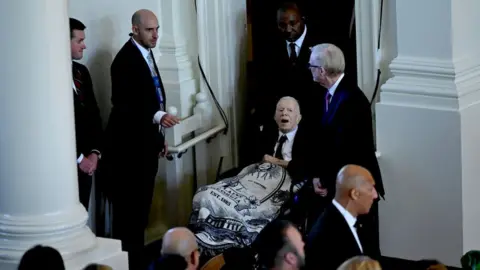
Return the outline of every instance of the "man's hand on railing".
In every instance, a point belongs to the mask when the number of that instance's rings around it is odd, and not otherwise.
[[[180,123],[180,120],[176,117],[168,113],[164,115],[161,120],[160,123],[163,127],[168,128],[172,127],[175,125]]]
[[[165,157],[167,156],[169,152],[168,151],[168,144],[167,140],[164,140],[164,148],[160,153],[160,157]]]

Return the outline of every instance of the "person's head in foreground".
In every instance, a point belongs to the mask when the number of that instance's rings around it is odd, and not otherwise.
[[[182,270],[189,269],[186,261],[185,258],[179,255],[169,254],[164,254],[155,264],[155,270]]]
[[[289,42],[294,42],[299,39],[302,35],[305,29],[305,20],[301,13],[301,12],[296,3],[290,2],[285,2],[277,11],[277,27],[282,37]]]
[[[95,263],[93,263],[88,265],[82,270],[112,270],[112,268],[110,266],[97,264]]]
[[[288,97],[282,97],[277,103],[274,119],[276,122],[280,131],[284,133],[287,133],[295,129],[299,124],[302,117],[300,111],[300,107],[296,99],[286,96]]]
[[[354,216],[365,214],[369,212],[374,200],[378,198],[378,195],[375,188],[375,182],[370,172],[366,169],[357,165],[346,165],[338,172],[337,178],[335,200]]]
[[[287,270],[288,269],[299,269],[303,267],[305,263],[304,242],[300,233],[290,222],[283,220],[274,220],[265,226],[265,227],[260,233],[256,242],[256,249],[258,253],[258,260],[261,265],[269,269]]]
[[[131,21],[132,25],[132,36],[139,44],[147,49],[150,49],[156,47],[157,41],[159,36],[158,33],[159,26],[158,21],[156,16],[151,10],[142,9],[135,12],[132,17]]]
[[[195,235],[188,229],[183,227],[177,227],[171,229],[166,232],[163,238],[161,254],[162,256],[171,255],[178,255],[184,258],[187,263],[187,269],[197,269],[199,265],[199,261],[200,255]]]
[[[447,267],[437,260],[431,259],[424,259],[424,260],[417,261],[415,270],[447,270]]]
[[[22,257],[17,270],[49,269],[47,270],[65,270],[65,265],[60,253],[55,249],[51,247],[47,246],[38,245],[26,251]]]
[[[345,60],[344,55],[340,48],[332,44],[325,43],[314,46],[311,50],[311,54],[309,64],[313,79],[316,82],[327,89],[333,86],[340,76],[344,73],[345,67]]]
[[[344,262],[337,270],[380,270],[382,269],[379,262],[370,258],[366,256],[356,256]]]

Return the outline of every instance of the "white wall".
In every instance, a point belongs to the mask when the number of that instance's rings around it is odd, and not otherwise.
[[[110,65],[118,51],[128,39],[131,27],[131,17],[134,12],[139,9],[144,8],[155,10],[158,5],[158,1],[154,0],[123,1],[105,0],[99,1],[91,0],[69,0],[69,16],[80,20],[87,26],[86,33],[86,41],[87,49],[84,53],[84,57],[80,62],[87,65],[91,74],[98,103],[101,110],[103,122],[106,124],[110,110],[110,96],[111,92],[110,85]]]
[[[110,110],[110,65],[115,55],[129,37],[131,15],[138,9],[149,9],[156,13],[160,23],[160,36],[159,43],[154,51],[166,89],[168,105],[178,107],[181,117],[187,117],[192,113],[193,96],[200,88],[209,93],[199,75],[197,60],[199,46],[205,72],[216,96],[229,117],[230,129],[226,136],[220,135],[209,144],[201,143],[197,146],[196,161],[193,157],[194,150],[190,149],[181,158],[174,161],[161,159],[147,235],[147,241],[158,239],[169,226],[185,225],[191,208],[192,188],[193,181],[197,178],[200,183],[213,182],[220,157],[225,157],[223,170],[230,169],[237,162],[240,129],[243,121],[244,83],[246,64],[246,42],[245,38],[246,10],[246,1],[211,1],[198,1],[199,11],[204,13],[196,15],[193,0],[142,0],[138,1],[116,0],[95,1],[91,0],[69,0],[69,15],[80,20],[86,24],[86,41],[87,49],[81,62],[87,65],[91,73],[104,124],[106,124]],[[207,32],[197,36],[198,25]],[[175,204],[171,199],[172,194],[176,194]]]
[[[421,1],[409,0],[387,1],[385,5],[390,5],[385,17],[391,17],[393,28],[388,31],[385,44],[394,57],[389,66],[392,75],[382,87],[380,102],[376,107],[377,146],[382,155],[380,161],[386,192],[386,201],[380,202],[380,238],[383,255],[414,260],[429,258],[435,258],[449,265],[459,266],[461,257],[467,250],[480,248],[480,213],[477,191],[480,187],[477,168],[480,163],[480,147],[477,141],[480,135],[480,129],[476,120],[480,114],[480,76],[479,72],[480,58],[478,51],[480,36],[474,28],[480,21],[474,13],[480,9],[478,1],[428,0]]]

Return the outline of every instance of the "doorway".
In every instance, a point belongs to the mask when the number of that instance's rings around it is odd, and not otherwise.
[[[288,2],[295,2],[305,17],[308,33],[315,36],[319,43],[332,43],[338,46],[344,53],[346,60],[346,68],[345,73],[353,80],[357,80],[357,45],[355,15],[355,0],[292,0]],[[258,66],[269,67],[264,62],[265,56],[276,46],[275,40],[278,40],[277,18],[277,10],[285,0],[247,0],[248,49],[247,76],[247,108],[252,108],[257,101],[256,99],[259,88],[266,88],[258,85],[259,79],[265,75],[264,70]],[[257,119],[250,117],[254,114],[251,111],[246,118],[246,129],[244,133],[245,142],[251,146],[242,149],[247,149],[256,144],[255,126]],[[245,164],[258,161],[248,159],[249,153],[242,153],[240,150],[240,160]]]

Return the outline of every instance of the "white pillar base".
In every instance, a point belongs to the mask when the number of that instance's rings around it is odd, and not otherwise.
[[[109,266],[116,270],[128,270],[128,256],[127,252],[123,252],[121,248],[121,242],[118,240],[103,238],[96,238],[96,245],[91,249],[77,254],[69,260],[65,261],[66,270],[80,270],[92,263],[96,263]],[[5,270],[16,270],[18,266],[18,262],[0,262],[0,269]]]

